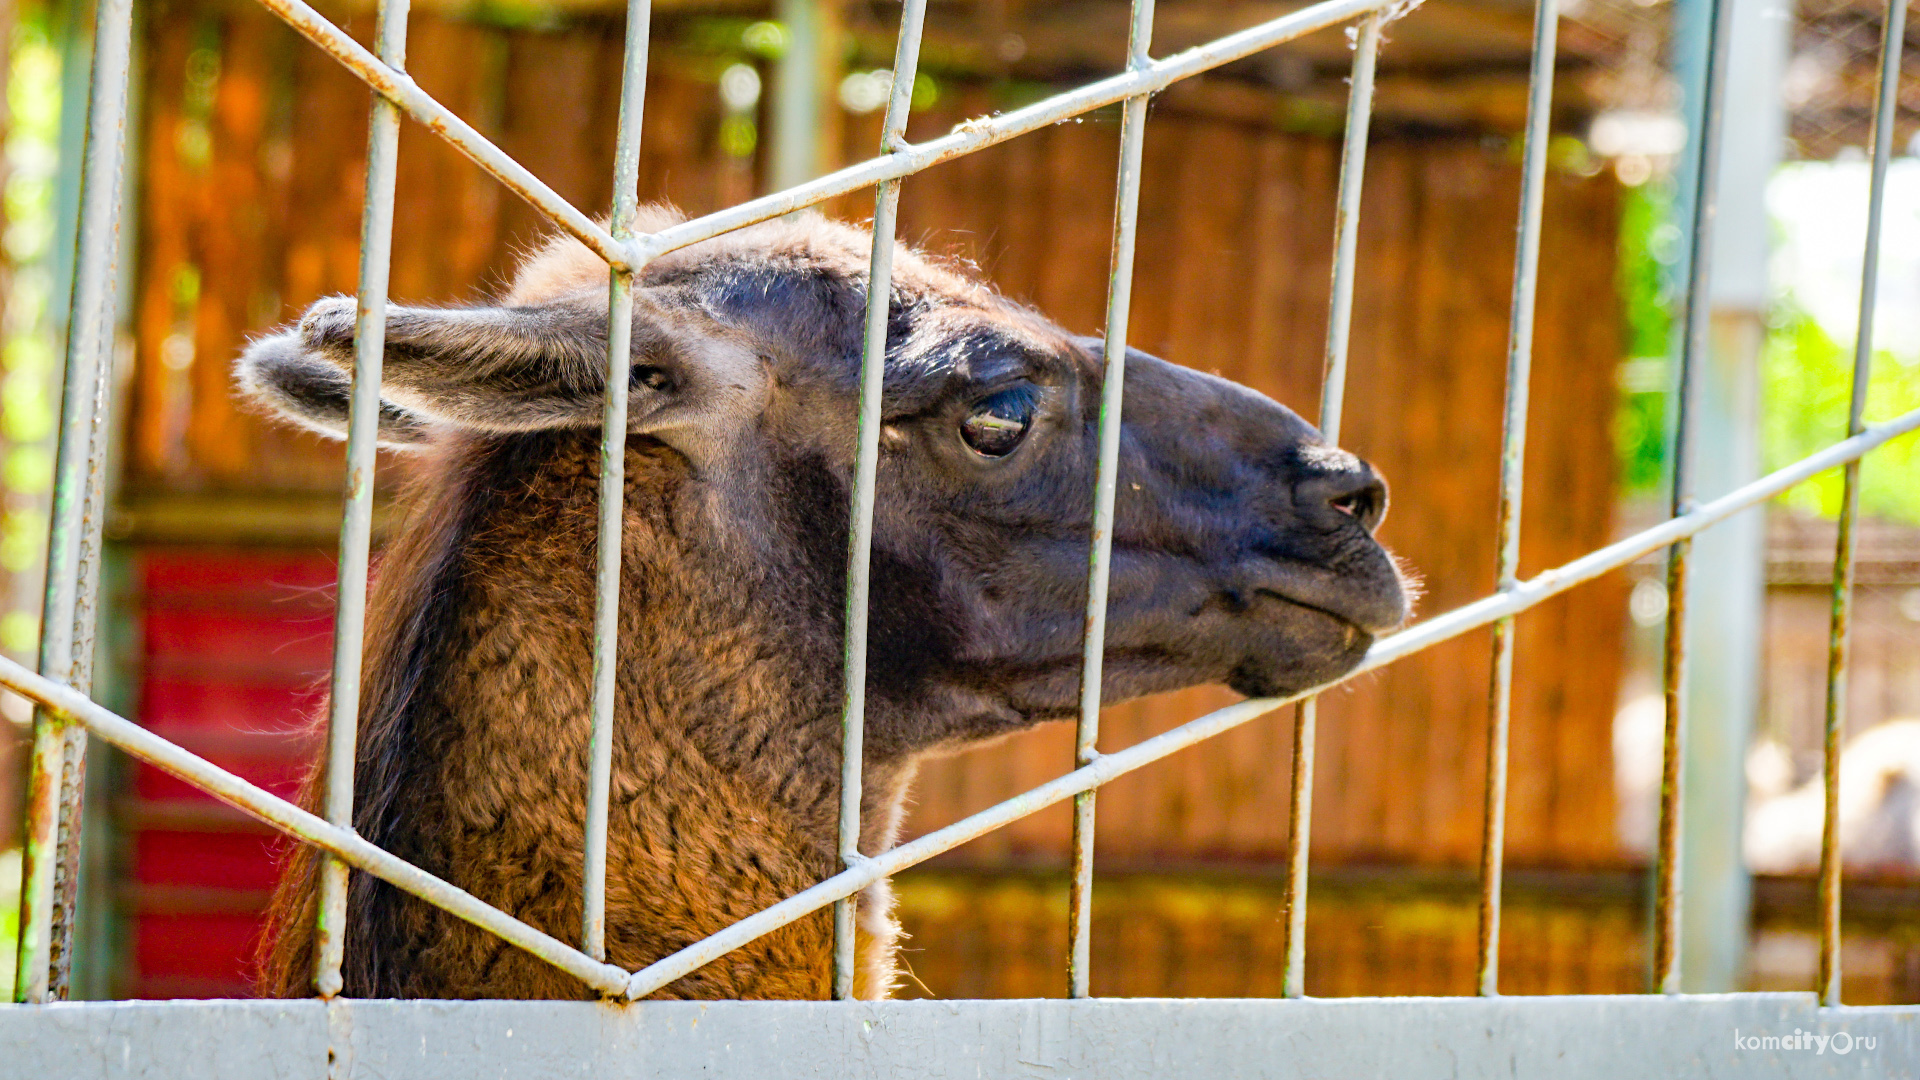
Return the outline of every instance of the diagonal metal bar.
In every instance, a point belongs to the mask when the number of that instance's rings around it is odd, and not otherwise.
[[[632,974],[597,961],[376,846],[216,766],[95,703],[79,692],[0,656],[0,682],[66,721],[85,725],[92,734],[296,838],[306,841],[555,965],[601,991],[640,998],[732,950],[876,881],[992,830],[1333,685],[1318,687],[1294,698],[1245,700],[1115,753],[961,821],[871,859]],[[1349,680],[1533,606],[1713,525],[1920,428],[1919,408],[1792,464],[1692,511],[1526,580],[1512,590],[1489,596],[1376,642],[1363,662],[1339,681]]]
[[[614,267],[610,271],[606,391],[600,459],[599,510],[589,777],[584,832],[582,949],[597,960],[606,960],[605,915],[609,809],[616,686],[622,537],[625,502],[624,474],[634,286],[637,269]],[[622,88],[616,144],[612,226],[614,238],[623,243],[631,238],[639,205],[638,179],[651,15],[651,0],[630,0],[625,34]]]
[[[68,722],[84,725],[93,735],[245,812],[284,833],[317,846],[352,865],[504,939],[605,993],[620,993],[630,980],[627,972],[595,960],[358,836],[258,787],[91,701],[81,692],[33,672],[13,660],[0,655],[0,684],[21,694]]]
[[[1287,698],[1248,699],[1116,752],[944,828],[860,862],[837,875],[635,972],[625,993],[628,998],[641,998],[731,951],[883,878],[919,863],[981,835],[1273,711],[1448,640],[1525,611],[1553,597],[1716,524],[1903,435],[1920,430],[1919,408],[1781,469],[1695,509],[1519,583],[1514,589],[1493,594],[1375,642],[1363,661],[1340,679]],[[0,668],[0,683],[12,685],[4,668]]]
[[[1517,585],[1528,401],[1553,85],[1556,66],[1558,0],[1537,0],[1532,65],[1511,312],[1498,515],[1497,588],[1504,591]],[[1507,797],[1514,624],[1510,617],[1494,623],[1492,677],[1488,718],[1487,778],[1484,798],[1477,984],[1479,995],[1497,995],[1504,838]]]
[[[1692,418],[1696,388],[1695,372],[1709,349],[1711,248],[1724,103],[1727,56],[1731,36],[1732,0],[1711,0],[1712,18],[1702,97],[1695,125],[1694,189],[1683,337],[1675,387],[1671,449],[1671,513],[1677,518],[1690,510],[1694,502],[1692,455]],[[1663,660],[1663,682],[1666,708],[1656,874],[1654,979],[1661,994],[1680,993],[1679,947],[1681,916],[1680,870],[1684,764],[1686,754],[1687,614],[1690,538],[1682,537],[1670,548],[1667,571],[1668,608]]]
[[[357,733],[370,553],[372,510],[384,352],[385,313],[389,279],[398,155],[399,112],[391,102],[376,95],[371,106],[362,227],[344,500],[340,538],[327,745],[325,812],[328,822],[347,830],[353,827]],[[341,991],[350,866],[335,856],[322,859],[313,985],[319,995],[329,999]],[[404,67],[409,0],[382,0],[377,17],[376,44],[381,60],[396,70]]]
[[[1096,759],[1102,691],[1104,649],[1120,437],[1122,429],[1126,350],[1148,95],[1127,98],[1123,108],[1120,159],[1117,178],[1105,338],[1103,386],[1098,435],[1099,450],[1095,486],[1079,719],[1076,735],[1076,767],[1089,765]],[[1069,997],[1087,997],[1090,992],[1090,932],[1096,792],[1091,789],[1074,797],[1068,956]],[[1134,0],[1128,43],[1128,70],[1139,70],[1151,63],[1149,51],[1153,24],[1154,0]]]
[[[616,241],[612,235],[463,120],[422,90],[407,74],[385,63],[302,0],[260,0],[261,4],[310,41],[335,58],[382,97],[389,100],[478,165],[617,268],[629,266],[629,246]]]
[[[105,494],[107,393],[112,365],[132,19],[131,0],[101,0],[96,9],[73,289],[70,299],[62,410],[42,617],[39,670],[84,694],[90,689]],[[25,1003],[67,997],[77,900],[86,732],[43,709],[35,713],[16,963],[15,997]]]
[[[1357,235],[1378,48],[1386,15],[1376,11],[1363,20],[1356,39],[1335,221],[1336,237],[1319,427],[1327,444],[1339,445],[1349,348],[1357,250]],[[1296,707],[1290,778],[1290,808],[1287,850],[1288,872],[1284,889],[1286,961],[1283,977],[1283,996],[1295,998],[1304,996],[1305,922],[1310,852],[1311,807],[1317,715],[1316,699],[1306,696]]]
[[[1002,114],[966,121],[943,137],[911,145],[796,186],[664,229],[636,241],[632,259],[641,266],[658,256],[758,222],[769,220],[847,193],[918,172],[940,162],[988,148],[1020,135],[1129,98],[1156,93],[1173,83],[1244,58],[1281,43],[1333,27],[1370,12],[1401,8],[1406,0],[1327,0],[1154,62]]]
[[[840,801],[838,811],[838,854],[843,868],[850,869],[867,861],[859,850],[862,814],[864,728],[870,586],[870,561],[891,295],[891,281],[899,192],[897,180],[878,184],[861,364],[861,388],[849,548],[847,602],[845,617],[844,701]],[[904,147],[927,0],[907,0],[903,9],[880,150],[893,154]],[[853,998],[856,962],[856,913],[851,895],[835,898],[832,998],[842,1000]]]
[[[1839,830],[1840,749],[1846,726],[1849,654],[1856,532],[1860,495],[1860,463],[1854,460],[1845,466],[1831,591],[1831,621],[1823,751],[1824,808],[1820,872],[1821,944],[1817,991],[1824,1007],[1841,1004],[1841,922],[1842,855]],[[1864,414],[1871,381],[1882,223],[1887,173],[1893,144],[1906,16],[1906,0],[1889,0],[1883,29],[1865,245],[1847,429],[1850,437],[1865,429]]]

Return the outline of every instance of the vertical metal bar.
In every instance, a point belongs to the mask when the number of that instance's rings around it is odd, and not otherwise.
[[[394,205],[400,111],[395,105],[376,94],[371,103],[363,211],[345,485],[340,541],[327,744],[325,815],[330,824],[353,828],[354,779],[374,481]],[[328,999],[341,991],[349,869],[344,861],[330,854],[323,857],[313,985],[319,995]],[[409,0],[382,0],[377,14],[376,49],[381,60],[397,70],[404,69]]]
[[[1694,132],[1696,182],[1692,209],[1684,329],[1675,389],[1671,449],[1672,460],[1671,513],[1677,517],[1693,509],[1691,418],[1695,388],[1694,371],[1709,349],[1711,242],[1732,8],[1732,0],[1711,0],[1712,18],[1702,97]],[[1679,947],[1681,904],[1679,867],[1683,769],[1685,756],[1686,632],[1688,570],[1692,537],[1677,541],[1670,549],[1667,571],[1668,612],[1663,657],[1663,676],[1666,714],[1656,877],[1654,978],[1660,993],[1680,993]]]
[[[838,852],[844,870],[865,859],[859,849],[862,814],[864,715],[870,580],[870,558],[891,288],[891,277],[900,181],[890,180],[877,184],[871,263],[862,357],[857,453],[851,515],[845,639],[845,710],[843,714],[841,788],[838,828]],[[927,0],[906,0],[902,13],[889,99],[880,146],[883,155],[898,152],[909,146],[905,140]],[[831,993],[834,1000],[850,1000],[854,995],[855,953],[855,897],[849,896],[834,902],[834,949]]]
[[[90,684],[104,493],[106,398],[114,342],[115,294],[122,195],[132,11],[130,0],[99,0],[96,12],[73,287],[70,302],[60,438],[57,457],[40,650],[40,673],[85,692]],[[35,715],[17,958],[16,1000],[40,1003],[66,994],[77,887],[85,732],[38,708]]]
[[[605,933],[606,864],[617,659],[627,416],[634,282],[640,267],[611,271],[609,289],[608,346],[600,471],[591,733],[583,867],[583,951],[596,960],[606,960]],[[651,0],[629,0],[625,37],[623,77],[615,155],[612,236],[623,243],[631,239],[639,204],[638,177],[650,31]]]
[[[1524,475],[1524,460],[1541,231],[1557,41],[1558,0],[1539,0],[1536,11],[1528,120],[1525,145],[1510,327],[1498,518],[1497,587],[1502,593],[1516,587]],[[1484,805],[1477,988],[1483,997],[1498,994],[1498,962],[1513,660],[1513,618],[1508,616],[1494,623],[1492,678],[1488,718],[1487,778]]]
[[[1319,417],[1319,428],[1328,445],[1338,444],[1342,417],[1352,309],[1359,215],[1378,48],[1385,16],[1375,11],[1362,20],[1356,41],[1336,216],[1336,246],[1333,268],[1325,370]],[[1284,898],[1286,911],[1284,997],[1304,996],[1305,928],[1317,699],[1308,697],[1296,706],[1290,790],[1290,828],[1287,847],[1288,867]]]
[[[1823,766],[1824,811],[1820,871],[1821,945],[1818,990],[1823,1007],[1841,1004],[1841,922],[1842,854],[1839,842],[1840,749],[1846,723],[1850,629],[1859,492],[1860,461],[1856,459],[1845,465],[1832,588]],[[1848,420],[1849,438],[1865,430],[1864,413],[1871,380],[1873,336],[1886,179],[1893,140],[1906,15],[1906,0],[1889,0],[1882,36],[1878,97],[1873,133],[1873,154],[1862,280]]]
[[[1144,94],[1126,99],[1123,105],[1120,159],[1117,176],[1104,354],[1105,367],[1099,425],[1099,451],[1095,485],[1079,719],[1076,740],[1075,768],[1089,765],[1099,756],[1097,750],[1119,445],[1122,426],[1126,351],[1145,125],[1149,96]],[[1072,835],[1072,869],[1069,920],[1068,996],[1085,998],[1090,992],[1090,930],[1096,788],[1075,796]],[[1154,0],[1133,0],[1128,49],[1127,69],[1140,70],[1149,64]]]

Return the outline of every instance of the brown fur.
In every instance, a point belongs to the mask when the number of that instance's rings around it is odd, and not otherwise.
[[[649,266],[636,305],[632,434],[628,435],[607,904],[608,960],[634,970],[816,883],[836,871],[841,640],[854,386],[868,238],[856,230],[810,218],[762,225],[672,254]],[[418,455],[370,600],[356,769],[355,827],[368,839],[563,941],[578,939],[593,624],[598,434],[606,268],[582,246],[563,240],[530,257],[500,308],[390,313],[381,437]],[[978,284],[903,250],[896,261],[881,498],[876,520],[874,628],[861,849],[874,854],[894,844],[907,786],[920,757],[1073,713],[1098,350]],[[1262,694],[1310,684],[1357,662],[1373,632],[1405,614],[1393,563],[1368,535],[1385,506],[1380,482],[1281,407],[1239,388],[1142,356],[1129,361],[1129,394],[1150,416],[1129,439],[1109,639],[1109,698],[1216,680]],[[358,871],[352,877],[344,975],[349,996],[579,998],[591,993],[567,974]],[[295,330],[255,344],[239,370],[249,393],[324,431],[343,424],[352,312],[342,302],[321,302]],[[823,911],[763,937],[661,990],[660,998],[824,998],[828,986],[831,928]],[[999,364],[1024,364],[1044,403],[1021,453],[988,463],[951,448],[951,414]],[[262,954],[263,990],[304,996],[313,965],[318,856],[301,846],[289,854]],[[894,987],[897,928],[884,881],[858,897],[859,996],[883,997]]]

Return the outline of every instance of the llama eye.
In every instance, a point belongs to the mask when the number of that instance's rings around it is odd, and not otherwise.
[[[1029,385],[1000,392],[979,402],[961,424],[961,436],[971,449],[985,457],[1003,457],[1010,453],[1021,443],[1031,426],[1036,409],[1037,392]]]

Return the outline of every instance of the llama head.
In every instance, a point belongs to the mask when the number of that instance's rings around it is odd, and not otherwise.
[[[890,300],[874,550],[870,686],[880,706],[870,723],[932,707],[977,716],[964,730],[976,734],[1077,710],[1104,349],[970,279],[899,248]],[[1372,536],[1386,510],[1386,487],[1366,463],[1331,445],[1291,410],[1245,387],[1129,350],[1104,668],[1109,700],[1218,681],[1253,696],[1304,690],[1353,667],[1376,635],[1402,622],[1409,601],[1394,561]],[[810,216],[742,230],[668,255],[647,266],[633,294],[628,399],[629,450],[656,456],[673,473],[682,541],[753,557],[799,546],[815,552],[822,571],[791,584],[823,594],[784,610],[814,613],[821,633],[839,634],[870,243],[867,233]],[[503,440],[564,428],[597,433],[602,422],[608,283],[605,264],[569,240],[534,255],[500,304],[442,308],[388,307],[379,438],[391,448],[419,448],[454,439]],[[353,359],[354,303],[341,297],[315,303],[296,327],[255,342],[238,364],[243,390],[299,422],[336,435],[344,431]]]

